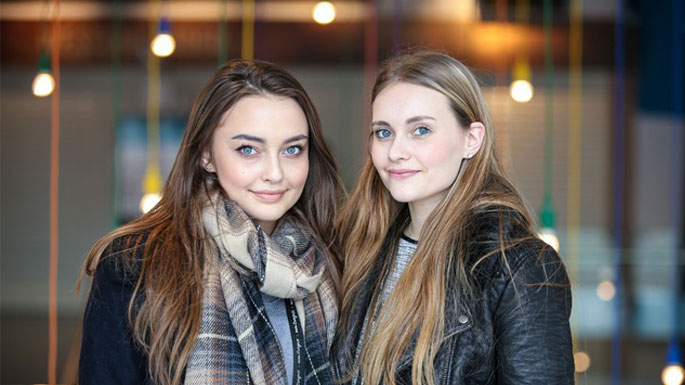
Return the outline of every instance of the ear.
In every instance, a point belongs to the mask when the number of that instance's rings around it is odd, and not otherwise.
[[[206,170],[209,172],[213,172],[214,170],[213,166],[211,162],[211,156],[210,151],[206,150],[202,152],[201,162],[201,166]]]
[[[482,122],[475,122],[471,123],[465,134],[464,155],[465,158],[470,158],[474,156],[479,150],[482,146],[485,134],[485,128]]]

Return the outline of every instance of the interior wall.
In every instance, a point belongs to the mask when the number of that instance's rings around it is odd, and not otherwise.
[[[2,383],[37,383],[46,381],[49,233],[50,99],[34,98],[29,91],[34,71],[4,69],[0,80],[1,208],[1,251]],[[60,310],[60,369],[65,367],[78,335],[79,322],[88,289],[88,281],[79,297],[75,296],[75,283],[84,257],[92,243],[112,228],[113,146],[114,141],[111,76],[109,70],[64,68],[62,73],[59,201],[60,249],[58,306]],[[364,158],[366,141],[363,72],[361,67],[303,67],[289,68],[309,92],[321,116],[325,135],[340,166],[346,185],[351,188]],[[587,233],[583,245],[591,245],[581,257],[591,260],[597,257],[593,247],[607,248],[610,199],[610,79],[608,74],[587,72],[584,79],[583,106],[582,224]],[[533,208],[539,210],[542,203],[544,164],[544,94],[540,87],[531,103],[522,105],[510,100],[507,87],[490,87],[483,92],[491,108],[500,140],[506,143],[515,181]],[[563,239],[566,218],[568,105],[565,72],[556,74],[553,99],[554,123],[553,192],[560,234]],[[214,67],[178,68],[162,67],[161,115],[186,118],[193,101],[213,71]],[[140,68],[124,68],[121,77],[121,114],[145,116],[146,76]]]

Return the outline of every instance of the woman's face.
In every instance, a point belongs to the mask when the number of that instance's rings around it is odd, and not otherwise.
[[[462,161],[466,157],[468,148],[465,131],[458,123],[446,97],[433,89],[405,82],[398,82],[386,87],[377,96],[372,106],[372,137],[370,151],[373,163],[386,187],[395,200],[424,207],[429,212],[445,197],[450,187],[455,180]]]
[[[217,176],[220,184],[227,196],[233,200],[268,233],[272,232],[276,223],[300,198],[307,179],[309,169],[308,152],[308,123],[305,115],[300,107],[293,99],[275,96],[249,96],[241,99],[225,114],[220,125],[214,132],[211,149],[203,154],[203,161]]]

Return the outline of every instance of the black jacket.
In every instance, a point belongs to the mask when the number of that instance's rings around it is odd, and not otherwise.
[[[574,369],[569,318],[571,310],[571,292],[568,277],[562,262],[556,252],[537,238],[531,237],[520,217],[510,211],[500,210],[480,213],[474,216],[473,224],[465,237],[469,253],[466,263],[472,263],[487,253],[498,248],[500,226],[508,240],[528,238],[505,252],[503,259],[498,252],[477,265],[472,276],[472,282],[478,290],[476,298],[472,303],[458,303],[448,275],[448,285],[445,316],[445,339],[440,347],[434,364],[436,385],[443,384],[467,385],[474,384],[552,384],[557,385],[574,384]],[[348,330],[341,331],[331,353],[336,367],[341,374],[349,362],[345,357],[353,357],[355,348],[360,341],[360,332],[370,301],[375,281],[380,275],[380,269],[376,267],[376,273],[365,283],[353,312]],[[396,376],[397,384],[411,384],[411,372],[413,346],[409,345],[401,359]]]
[[[79,368],[79,384],[113,384],[153,384],[148,372],[148,357],[134,341],[128,321],[128,309],[138,277],[137,272],[123,266],[120,255],[125,252],[132,252],[139,257],[141,248],[133,249],[125,247],[124,239],[117,239],[103,254],[103,258],[97,266],[83,320],[83,324]]]

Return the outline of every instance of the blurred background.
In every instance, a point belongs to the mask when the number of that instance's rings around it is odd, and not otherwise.
[[[685,16],[681,0],[335,0],[329,3],[302,0],[136,1],[4,1],[0,2],[0,89],[1,319],[0,382],[4,384],[76,383],[81,319],[90,283],[87,279],[79,295],[74,287],[85,255],[96,239],[139,214],[142,207],[153,202],[172,164],[192,103],[218,65],[235,57],[257,58],[282,64],[304,84],[321,116],[326,137],[336,157],[348,189],[352,187],[363,160],[369,109],[368,90],[378,63],[402,49],[419,47],[446,51],[472,68],[480,79],[515,181],[538,216],[541,236],[558,247],[574,284],[572,327],[575,338],[577,384],[682,384],[683,311],[683,23]]]

